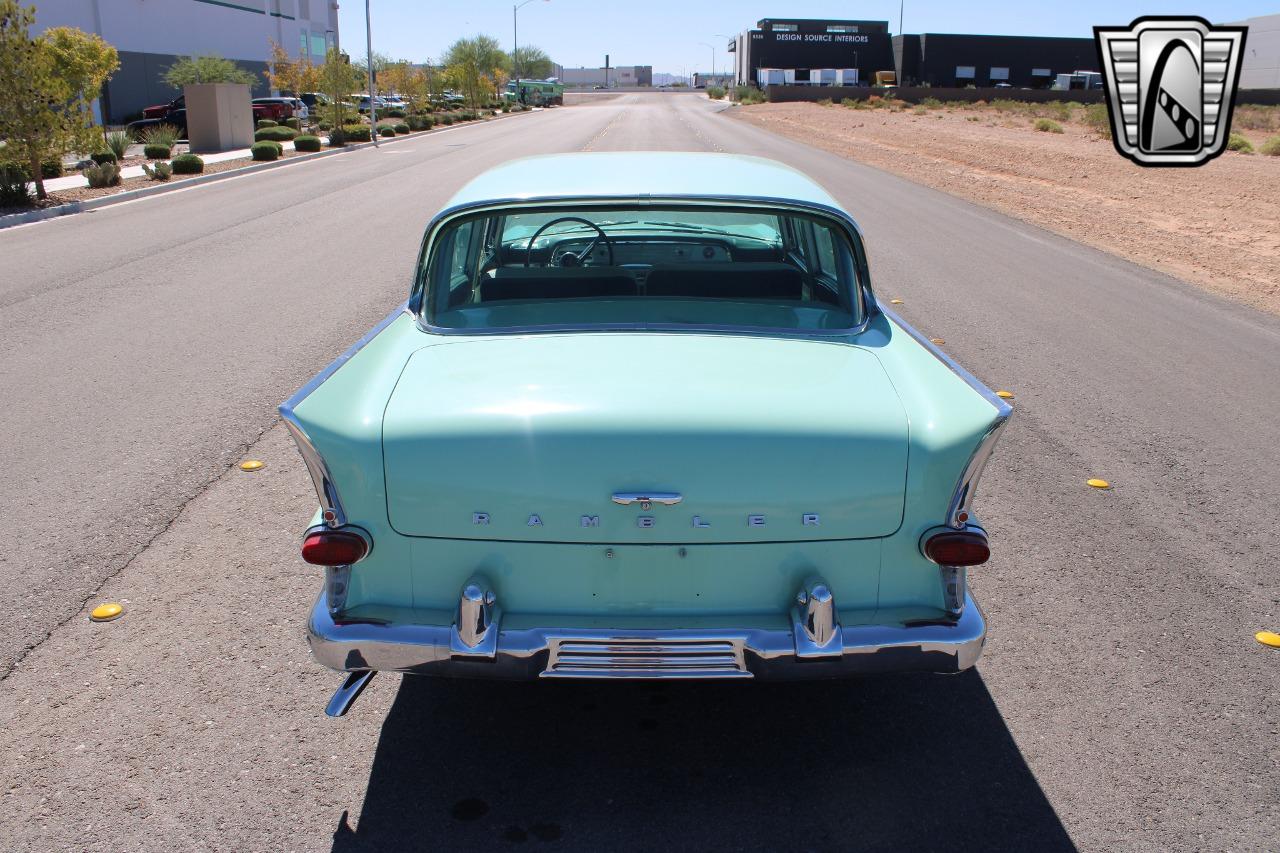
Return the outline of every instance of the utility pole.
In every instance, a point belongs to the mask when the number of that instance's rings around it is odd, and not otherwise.
[[[365,0],[366,12],[367,58],[367,70],[368,88],[371,128],[371,137],[375,148],[379,148],[379,140],[376,116],[376,104],[374,98],[374,77],[371,32],[371,23],[370,0]]]

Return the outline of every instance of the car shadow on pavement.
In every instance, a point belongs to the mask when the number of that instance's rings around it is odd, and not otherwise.
[[[334,835],[333,851],[409,849],[457,850],[553,846],[560,849],[609,850],[699,849],[836,850],[1006,849],[1074,850],[1073,844],[1018,750],[979,674],[972,671],[959,676],[884,676],[865,680],[780,684],[638,682],[504,683],[405,677],[382,730],[359,821],[343,812]]]

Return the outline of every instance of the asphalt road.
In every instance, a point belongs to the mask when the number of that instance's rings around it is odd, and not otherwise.
[[[1254,643],[1254,630],[1280,627],[1275,556],[1280,545],[1280,321],[973,205],[741,123],[694,95],[622,95],[464,128],[0,233],[0,510],[10,535],[0,560],[11,609],[0,625],[0,838],[12,850],[293,850],[553,848],[560,849],[1275,849],[1280,846],[1279,653]],[[297,535],[315,499],[273,408],[403,297],[424,222],[460,184],[492,164],[529,153],[620,149],[715,150],[757,154],[789,162],[824,183],[865,227],[876,289],[990,385],[1015,391],[1016,416],[985,479],[979,505],[996,553],[973,579],[992,631],[979,669],[959,677],[907,677],[802,685],[501,685],[379,676],[346,719],[324,719],[320,710],[339,679],[310,661],[301,633],[319,576],[296,557]],[[125,599],[127,616],[106,626],[87,623],[84,603]],[[248,454],[268,463],[255,475],[229,467]],[[1107,493],[1083,485],[1093,475],[1114,483]]]

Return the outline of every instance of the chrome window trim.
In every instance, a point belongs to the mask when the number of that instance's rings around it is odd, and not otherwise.
[[[430,334],[464,336],[519,335],[581,331],[663,331],[714,332],[803,336],[846,337],[864,333],[880,307],[872,290],[862,231],[854,219],[840,208],[817,202],[763,196],[690,194],[669,196],[540,196],[493,199],[454,205],[443,210],[430,221],[421,244],[408,306],[419,328]],[[646,207],[660,207],[664,205],[730,205],[782,208],[831,218],[844,228],[854,251],[862,318],[855,326],[836,329],[800,329],[781,327],[704,324],[632,323],[594,323],[468,328],[443,327],[429,323],[425,317],[425,264],[439,230],[454,218],[492,210],[532,207],[588,205],[598,207],[612,204]]]
[[[368,331],[354,344],[319,372],[278,407],[279,414],[292,435],[313,483],[319,501],[324,522],[330,529],[346,525],[347,519],[335,482],[327,465],[295,414],[294,409],[375,337],[401,315],[409,312],[407,302],[398,307]]]

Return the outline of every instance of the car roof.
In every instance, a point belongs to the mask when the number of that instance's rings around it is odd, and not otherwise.
[[[584,152],[535,156],[508,161],[476,177],[457,192],[446,207],[452,207],[507,200],[582,198],[690,197],[738,199],[780,199],[844,210],[830,194],[805,174],[781,163],[760,157],[715,153],[667,152]]]

